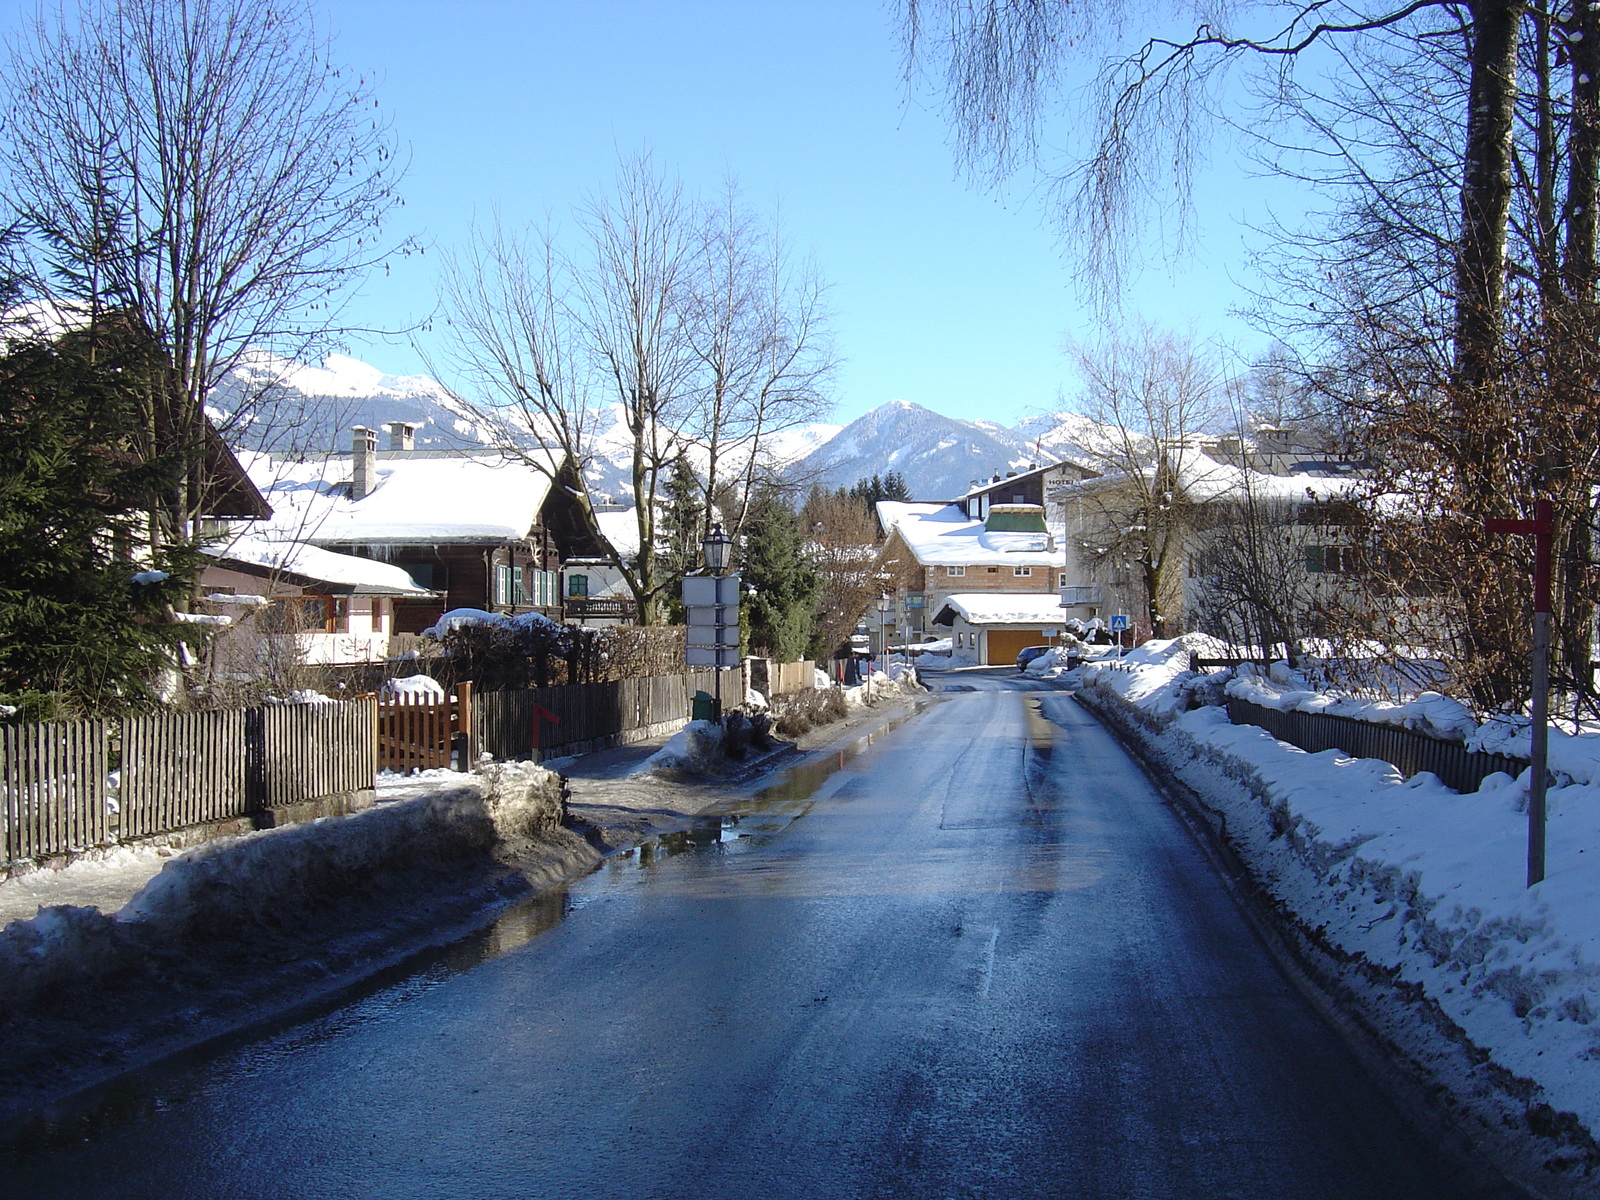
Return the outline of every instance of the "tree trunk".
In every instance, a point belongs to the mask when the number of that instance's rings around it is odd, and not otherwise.
[[[1455,378],[1458,466],[1467,504],[1477,507],[1491,502],[1504,486],[1503,466],[1510,438],[1503,418],[1496,414],[1497,373],[1502,358],[1505,257],[1510,198],[1519,24],[1524,6],[1521,0],[1480,0],[1472,5],[1473,35],[1470,59],[1469,104],[1461,199],[1461,229],[1456,271]]]

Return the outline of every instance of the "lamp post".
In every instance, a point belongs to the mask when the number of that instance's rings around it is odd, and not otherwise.
[[[715,578],[721,578],[728,564],[731,555],[732,539],[724,532],[721,522],[716,522],[701,541],[703,559],[707,572]],[[717,652],[717,662],[713,668],[716,719],[721,720],[721,688],[720,684],[722,651],[719,645]],[[725,610],[719,605],[716,614],[718,626],[725,624]]]

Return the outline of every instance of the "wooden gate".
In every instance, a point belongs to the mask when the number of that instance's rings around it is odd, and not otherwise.
[[[377,755],[379,768],[403,773],[450,766],[456,733],[468,733],[467,767],[471,760],[471,684],[461,683],[455,697],[412,693],[379,693],[377,712]]]

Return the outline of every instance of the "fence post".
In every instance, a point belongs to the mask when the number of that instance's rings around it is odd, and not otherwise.
[[[270,798],[267,793],[266,746],[266,715],[263,707],[247,708],[244,714],[245,769],[245,810],[255,828],[266,828],[270,823],[268,816]]]
[[[473,686],[471,681],[462,681],[457,684],[458,704],[456,714],[455,732],[464,736],[464,752],[461,767],[462,771],[471,771],[477,759],[477,747],[473,732],[474,727],[473,714]]]

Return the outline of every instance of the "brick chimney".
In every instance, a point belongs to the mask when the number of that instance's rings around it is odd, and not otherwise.
[[[377,436],[375,431],[361,426],[352,428],[352,471],[351,498],[358,500],[364,498],[377,487],[376,459]]]
[[[387,449],[391,451],[411,451],[415,449],[415,432],[417,425],[401,421],[396,421],[384,425],[389,434]]]

